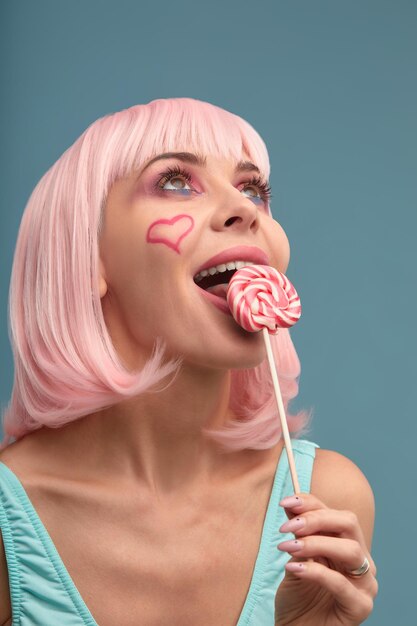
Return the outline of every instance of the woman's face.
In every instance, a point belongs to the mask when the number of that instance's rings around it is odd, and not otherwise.
[[[225,299],[226,285],[235,261],[268,264],[285,273],[289,262],[289,242],[281,226],[267,214],[268,191],[254,165],[244,162],[237,167],[234,162],[209,156],[203,162],[188,153],[171,153],[169,157],[160,155],[127,178],[117,181],[110,190],[105,208],[104,225],[100,239],[100,287],[104,317],[116,349],[128,367],[140,368],[149,357],[157,336],[164,339],[168,356],[181,356],[190,363],[211,368],[253,367],[264,359],[264,350],[261,333],[249,333],[240,328],[229,313]]]

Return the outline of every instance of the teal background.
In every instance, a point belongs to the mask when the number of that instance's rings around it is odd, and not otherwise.
[[[417,222],[416,197],[417,124],[416,119],[417,3],[410,0],[294,1],[228,0],[203,4],[192,0],[153,3],[134,1],[3,1],[1,5],[1,109],[0,338],[1,362],[0,403],[8,402],[13,378],[13,363],[7,331],[7,292],[17,231],[25,203],[39,178],[92,121],[109,112],[162,97],[188,96],[215,103],[247,119],[266,140],[272,162],[273,213],[287,232],[293,250],[288,275],[301,295],[304,314],[292,333],[302,364],[300,392],[294,407],[315,407],[310,439],[351,458],[367,476],[375,493],[377,514],[373,550],[380,588],[372,616],[365,622],[376,626],[411,625],[414,621],[416,584],[414,524],[416,518],[415,479],[416,415],[416,284],[415,255]]]

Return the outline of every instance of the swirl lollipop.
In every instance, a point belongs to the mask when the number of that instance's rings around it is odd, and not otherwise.
[[[257,266],[248,266],[236,272],[230,281],[227,296],[227,301],[233,316],[239,325],[249,332],[256,332],[266,327],[270,334],[276,334],[280,328],[288,328],[297,322],[301,314],[301,305],[297,292],[286,276],[271,266],[255,265]]]
[[[285,275],[270,266],[254,265],[240,269],[233,275],[228,286],[227,301],[232,314],[237,323],[249,332],[255,332],[262,331],[278,407],[282,431],[295,493],[299,494],[300,490],[286,417],[272,350],[269,334],[277,334],[280,328],[288,328],[297,322],[301,314],[301,306],[299,297],[294,287]]]

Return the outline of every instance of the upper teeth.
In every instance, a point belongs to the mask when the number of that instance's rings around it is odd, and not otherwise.
[[[201,281],[204,277],[208,275],[212,275],[224,272],[228,270],[238,270],[246,266],[255,264],[253,262],[245,261],[231,261],[224,264],[220,264],[203,270],[197,274],[194,278],[195,282]]]

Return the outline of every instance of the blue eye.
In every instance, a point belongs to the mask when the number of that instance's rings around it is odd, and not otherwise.
[[[168,168],[161,176],[158,180],[155,186],[157,190],[170,191],[184,195],[190,195],[188,194],[195,190],[190,186],[192,181],[190,174],[177,165],[175,168]],[[188,188],[181,186],[188,183]],[[168,183],[171,187],[167,187]]]
[[[271,192],[271,188],[266,181],[262,180],[259,176],[257,177],[253,177],[245,186],[241,191],[246,191],[249,189],[254,189],[258,195],[247,196],[256,203],[264,203],[268,204],[269,201],[272,196]]]
[[[263,203],[264,201],[264,200],[259,193],[259,191],[258,190],[258,195],[249,195],[248,197],[256,203]],[[248,187],[247,189],[246,186],[243,190],[242,188],[242,192],[248,191]],[[251,188],[251,187],[249,187],[250,190]],[[253,189],[253,186],[252,188]]]

